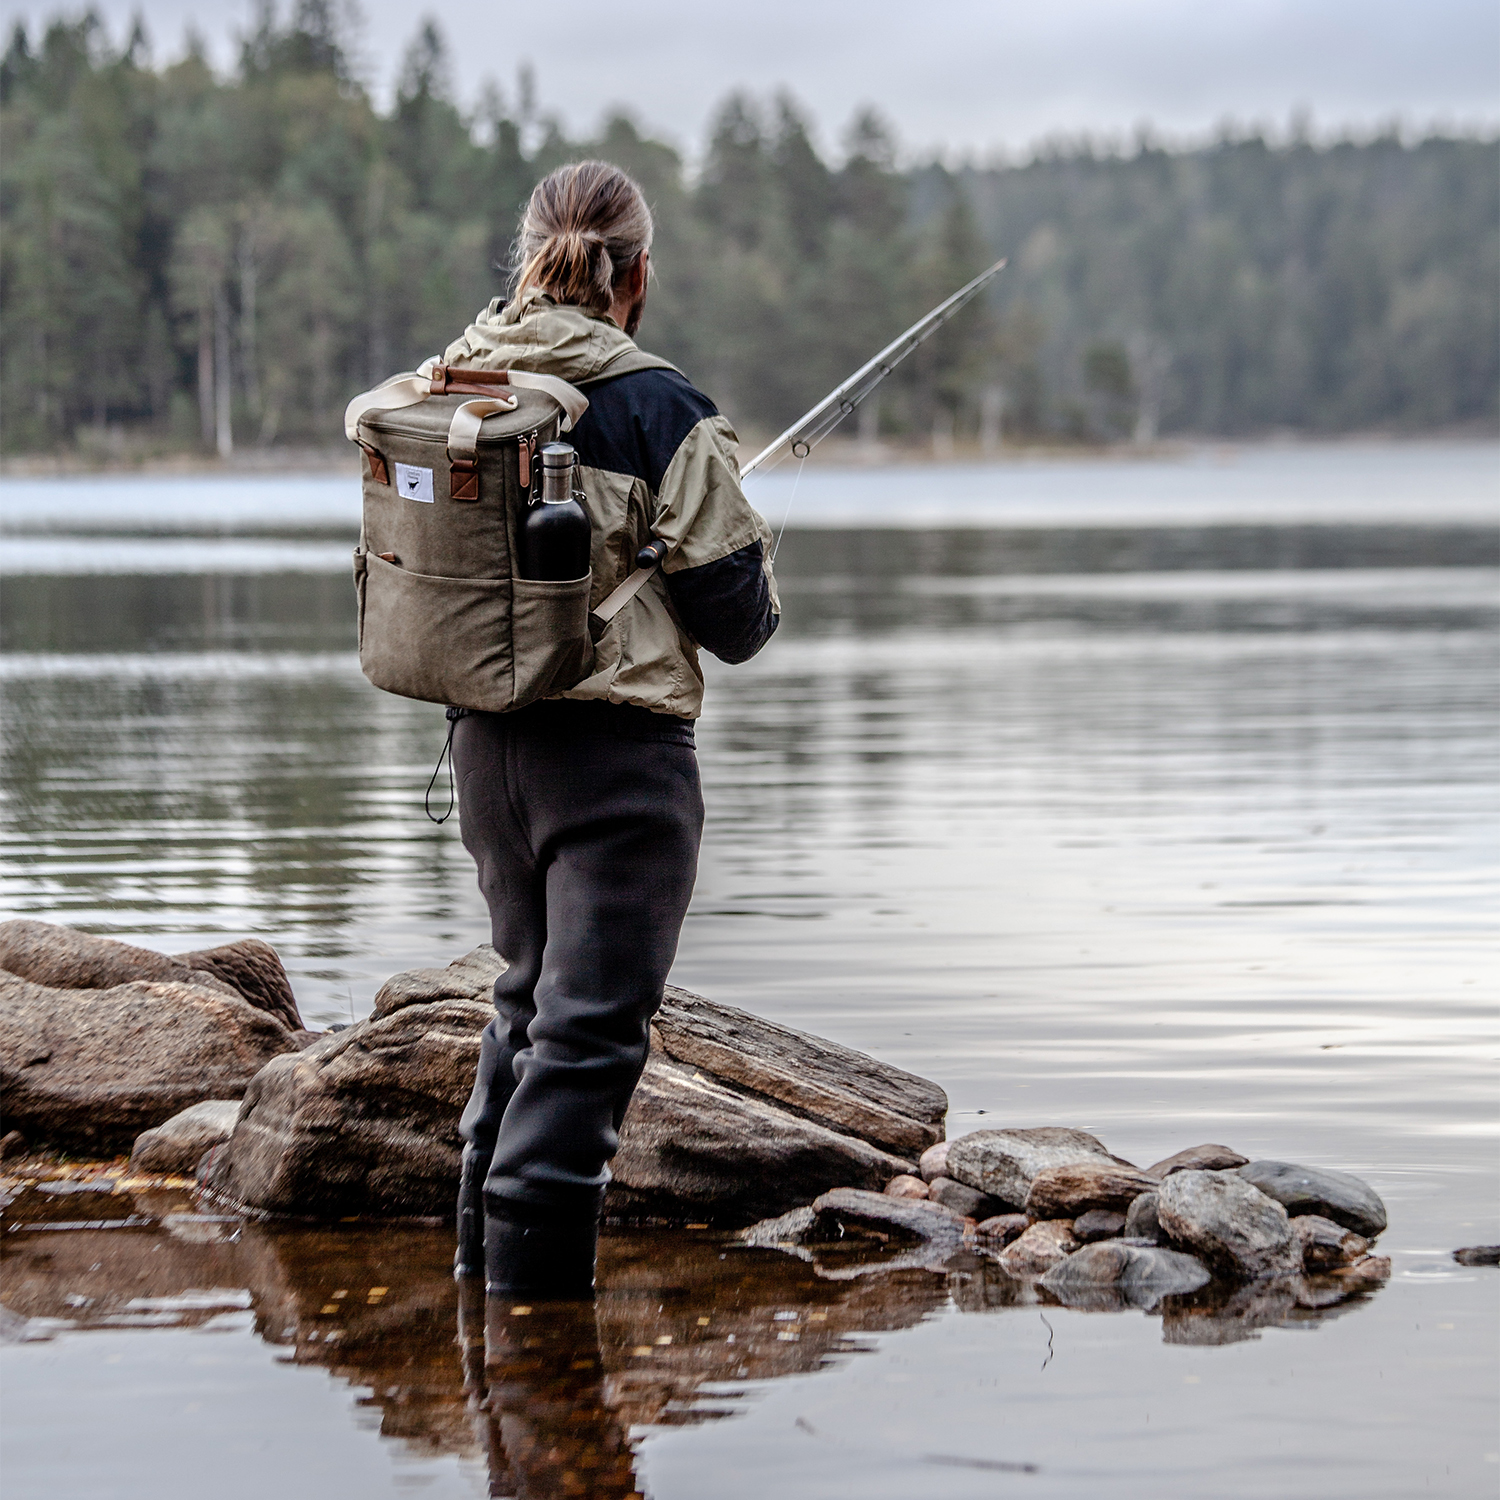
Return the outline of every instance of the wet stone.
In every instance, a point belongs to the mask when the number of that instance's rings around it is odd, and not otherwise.
[[[1301,1215],[1292,1220],[1292,1228],[1301,1246],[1304,1271],[1312,1272],[1333,1269],[1361,1260],[1369,1252],[1367,1240],[1331,1220],[1315,1215]]]
[[[1301,1271],[1301,1246],[1293,1233],[1284,1207],[1235,1174],[1188,1170],[1168,1176],[1158,1188],[1157,1217],[1164,1234],[1175,1244],[1194,1252],[1225,1274],[1247,1280]]]
[[[241,1106],[238,1100],[210,1100],[193,1105],[137,1137],[130,1158],[130,1172],[145,1175],[191,1175],[206,1151],[228,1140],[233,1131]]]
[[[986,1194],[948,1177],[937,1177],[928,1186],[928,1196],[961,1217],[980,1220],[989,1218],[1004,1212],[1007,1205]]]
[[[884,1188],[884,1193],[891,1197],[921,1200],[929,1197],[928,1185],[919,1177],[903,1174],[891,1179]]]
[[[1167,1249],[1131,1246],[1114,1241],[1088,1245],[1066,1258],[1041,1278],[1040,1284],[1066,1305],[1104,1309],[1114,1306],[1154,1307],[1163,1297],[1191,1293],[1210,1281],[1210,1271],[1194,1256]]]
[[[1129,1167],[1111,1155],[1099,1140],[1088,1133],[1063,1127],[1041,1127],[1026,1129],[981,1130],[954,1140],[947,1158],[948,1176],[997,1198],[1017,1211],[1024,1206],[1033,1178],[1048,1168],[1084,1161],[1110,1160]]]
[[[1368,1184],[1354,1175],[1330,1169],[1309,1167],[1273,1160],[1260,1160],[1237,1168],[1237,1175],[1283,1205],[1290,1217],[1313,1213],[1330,1219],[1367,1238],[1374,1238],[1387,1228],[1387,1217],[1383,1202]]]
[[[1210,1171],[1234,1169],[1247,1163],[1249,1159],[1225,1146],[1214,1144],[1205,1144],[1188,1148],[1158,1162],[1146,1169],[1146,1175],[1158,1181],[1177,1172],[1185,1170],[1203,1170]]]
[[[1467,1266],[1500,1265],[1500,1245],[1463,1247],[1452,1252],[1453,1258],[1456,1262]]]
[[[1157,1214],[1158,1199],[1156,1192],[1142,1193],[1131,1202],[1125,1221],[1123,1235],[1128,1238],[1146,1240],[1156,1244],[1162,1236]]]
[[[929,1183],[939,1177],[947,1175],[946,1166],[948,1154],[952,1141],[944,1140],[926,1149],[921,1155],[919,1162],[919,1173],[923,1180]]]
[[[1044,1275],[1080,1247],[1072,1232],[1071,1222],[1063,1220],[1035,1222],[999,1254],[998,1260],[1001,1267],[1011,1276],[1029,1279]]]
[[[1095,1208],[1124,1213],[1133,1199],[1155,1187],[1155,1180],[1140,1172],[1107,1159],[1097,1159],[1053,1166],[1038,1172],[1031,1183],[1024,1206],[1027,1212],[1039,1219],[1075,1217]]]
[[[1032,1223],[1025,1213],[993,1216],[978,1223],[975,1232],[977,1238],[988,1248],[1002,1248],[1020,1237]]]
[[[1118,1237],[1123,1232],[1126,1220],[1125,1214],[1105,1209],[1091,1209],[1073,1220],[1073,1231],[1075,1238],[1085,1245]]]

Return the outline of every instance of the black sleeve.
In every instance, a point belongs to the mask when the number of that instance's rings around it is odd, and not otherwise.
[[[751,658],[764,646],[779,624],[779,615],[773,610],[770,591],[764,571],[763,543],[757,540],[709,564],[663,574],[671,600],[686,630],[700,645],[728,664],[738,664]]]

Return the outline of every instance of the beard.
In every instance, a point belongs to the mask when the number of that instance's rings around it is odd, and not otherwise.
[[[623,330],[628,336],[633,338],[640,326],[643,317],[646,298],[646,294],[644,290],[639,297],[632,302],[628,311]]]

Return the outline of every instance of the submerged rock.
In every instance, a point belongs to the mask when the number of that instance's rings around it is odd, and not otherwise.
[[[1500,1265],[1500,1245],[1464,1247],[1454,1250],[1452,1254],[1454,1261],[1467,1266]]]
[[[1189,1170],[1168,1176],[1157,1190],[1157,1217],[1162,1230],[1172,1241],[1202,1256],[1212,1267],[1244,1280],[1301,1271],[1301,1248],[1283,1206],[1234,1174]]]
[[[1035,1222],[999,1254],[997,1263],[1011,1276],[1024,1279],[1038,1278],[1080,1248],[1068,1220]]]
[[[1156,1192],[1147,1192],[1133,1199],[1127,1212],[1122,1234],[1128,1238],[1158,1242],[1162,1236],[1157,1214],[1158,1199]]]
[[[1331,1270],[1358,1261],[1366,1256],[1369,1246],[1367,1240],[1331,1220],[1315,1215],[1301,1215],[1292,1220],[1292,1229],[1301,1247],[1303,1269],[1309,1272]]]
[[[1354,1175],[1329,1169],[1308,1167],[1279,1161],[1261,1160],[1238,1168],[1237,1175],[1283,1205],[1290,1216],[1316,1214],[1336,1222],[1367,1238],[1374,1238],[1387,1228],[1387,1217],[1383,1202],[1368,1184]]]
[[[961,1217],[978,1220],[987,1219],[1004,1212],[1007,1205],[991,1196],[948,1177],[937,1177],[929,1185],[928,1196]]]
[[[1166,1249],[1133,1246],[1116,1241],[1086,1245],[1055,1266],[1039,1282],[1065,1305],[1106,1310],[1125,1305],[1149,1310],[1164,1297],[1193,1292],[1211,1280],[1209,1270],[1192,1255]]]
[[[1224,1170],[1236,1168],[1247,1163],[1248,1158],[1224,1146],[1213,1144],[1204,1144],[1180,1151],[1145,1169],[1146,1175],[1158,1181],[1177,1172],[1187,1170]]]
[[[1093,1209],[1082,1214],[1073,1221],[1073,1231],[1075,1238],[1085,1245],[1118,1237],[1122,1234],[1126,1220],[1125,1214],[1103,1209]]]
[[[1032,1180],[1024,1205],[1027,1212],[1040,1219],[1074,1217],[1089,1210],[1100,1209],[1123,1213],[1134,1198],[1154,1188],[1155,1180],[1134,1169],[1119,1165],[1110,1160],[1097,1158],[1049,1167],[1037,1173]]]
[[[136,981],[185,984],[238,997],[279,1020],[290,1031],[304,1027],[287,976],[273,947],[257,939],[247,939],[215,948],[172,956],[58,925],[30,919],[0,921],[0,969],[48,988],[83,991],[109,989]]]
[[[652,1027],[653,1051],[622,1126],[605,1215],[703,1220],[735,1225],[782,1213],[839,1185],[877,1192],[896,1175],[913,1174],[914,1162],[885,1148],[892,1139],[928,1143],[940,1132],[947,1097],[932,1084],[863,1055],[672,988]],[[458,1120],[472,1083],[481,1032],[495,1013],[487,995],[504,962],[486,945],[449,967],[396,976],[381,989],[383,1011],[278,1063],[256,1081],[234,1134],[210,1166],[206,1183],[221,1198],[267,1213],[320,1218],[449,1214],[456,1194],[459,1155]]]
[[[1131,1165],[1111,1156],[1101,1142],[1085,1132],[1061,1127],[1040,1127],[1028,1129],[981,1130],[953,1140],[947,1158],[948,1175],[969,1186],[990,1194],[1016,1210],[1023,1208],[1033,1179],[1041,1172],[1052,1167],[1101,1160],[1127,1167]]]
[[[204,1100],[239,1099],[263,1066],[296,1045],[282,1023],[219,983],[132,982],[101,989],[55,988],[0,972],[0,1090],[4,1094],[7,1125],[20,1129],[29,1140],[100,1154],[129,1149],[141,1132]]]
[[[242,1105],[239,1100],[209,1100],[194,1105],[136,1137],[129,1163],[131,1172],[143,1175],[192,1175],[205,1152],[230,1139]]]

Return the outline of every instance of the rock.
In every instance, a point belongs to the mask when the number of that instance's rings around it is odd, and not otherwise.
[[[998,1263],[1009,1275],[1019,1278],[1036,1278],[1045,1274],[1079,1248],[1068,1221],[1053,1220],[1034,1223],[1000,1253]]]
[[[1007,1206],[990,1196],[947,1177],[937,1177],[928,1184],[928,1196],[961,1217],[979,1220],[990,1218],[1004,1212]]]
[[[55,988],[0,972],[0,1080],[8,1122],[32,1140],[100,1154],[129,1149],[137,1135],[205,1099],[239,1099],[262,1067],[294,1046],[284,1025],[224,986],[137,981],[101,989]]]
[[[925,1150],[919,1160],[919,1175],[929,1183],[938,1177],[948,1175],[946,1169],[947,1156],[952,1143],[948,1140],[943,1140]]]
[[[1031,1221],[1026,1214],[1004,1214],[985,1219],[978,1224],[975,1231],[976,1237],[992,1248],[1003,1247],[1018,1238],[1030,1225]]]
[[[0,1139],[0,1162],[11,1158],[20,1156],[25,1154],[25,1139],[21,1131],[11,1130]]]
[[[252,1081],[228,1144],[214,1154],[203,1184],[217,1199],[263,1213],[331,1219],[353,1216],[452,1215],[461,1146],[457,1131],[459,1116],[471,1090],[482,1031],[493,1016],[493,1007],[470,1001],[438,1001],[367,1019],[298,1053],[274,1059]]]
[[[818,1218],[818,1227],[825,1237],[855,1228],[896,1234],[927,1245],[938,1256],[953,1254],[963,1247],[963,1224],[957,1217],[930,1203],[889,1198],[882,1194],[841,1187],[821,1195],[811,1205]]]
[[[1132,1201],[1126,1215],[1123,1234],[1126,1238],[1148,1240],[1154,1243],[1161,1239],[1161,1231],[1157,1216],[1157,1196],[1155,1192],[1141,1194]]]
[[[1462,1247],[1452,1252],[1453,1259],[1460,1264],[1468,1266],[1493,1265],[1500,1265],[1500,1245]]]
[[[1380,1198],[1364,1181],[1349,1173],[1268,1160],[1253,1162],[1238,1168],[1237,1175],[1283,1205],[1290,1217],[1313,1213],[1331,1219],[1365,1238],[1374,1238],[1387,1228],[1386,1210]]]
[[[1292,1229],[1300,1244],[1304,1271],[1312,1272],[1335,1269],[1363,1258],[1368,1253],[1368,1241],[1332,1221],[1316,1215],[1301,1215],[1292,1220]]]
[[[220,980],[262,1010],[277,1017],[294,1033],[305,1029],[287,974],[275,949],[263,940],[250,938],[213,948],[174,955],[172,960],[195,972],[206,972]]]
[[[290,1031],[303,1027],[282,963],[269,945],[253,939],[175,957],[54,924],[27,919],[0,922],[0,969],[40,985],[63,990],[103,990],[136,981],[189,984],[210,991],[237,996],[278,1019]]]
[[[1210,1281],[1210,1271],[1193,1256],[1167,1249],[1138,1247],[1114,1241],[1087,1245],[1060,1262],[1042,1277],[1040,1284],[1066,1305],[1106,1310],[1120,1305],[1151,1309],[1165,1297],[1193,1292]]]
[[[891,1179],[884,1188],[885,1194],[893,1197],[913,1199],[925,1199],[929,1198],[928,1185],[918,1176],[903,1174]]]
[[[494,982],[507,970],[507,963],[490,944],[481,944],[446,967],[411,970],[392,976],[376,993],[372,1013],[379,1018],[409,1005],[433,1003],[445,1000],[465,1000],[492,1005]]]
[[[1146,1169],[1146,1175],[1158,1181],[1176,1172],[1186,1170],[1224,1170],[1236,1168],[1247,1163],[1247,1158],[1222,1145],[1206,1144],[1185,1149],[1161,1161]]]
[[[191,1175],[207,1150],[228,1140],[232,1133],[241,1107],[239,1100],[209,1100],[193,1105],[136,1138],[129,1163],[131,1173],[145,1175]]]
[[[840,1185],[879,1193],[895,1175],[914,1175],[913,1159],[888,1152],[879,1142],[899,1138],[929,1142],[940,1130],[946,1098],[936,1087],[866,1056],[672,988],[653,1026],[654,1047],[623,1125],[604,1212],[610,1217],[704,1220],[734,1226],[781,1214]],[[502,960],[483,947],[448,968],[397,976],[381,989],[383,1013],[319,1040],[292,1059],[280,1059],[257,1080],[233,1135],[207,1168],[205,1182],[221,1199],[265,1213],[317,1218],[450,1214],[458,1182],[458,1118],[472,1083],[480,1033],[494,1014],[487,994]],[[879,1135],[875,1141],[856,1133],[865,1124]],[[485,999],[450,998],[458,989]]]
[[[1082,1161],[1106,1160],[1129,1166],[1110,1155],[1100,1141],[1085,1132],[1059,1127],[978,1131],[954,1140],[947,1159],[948,1176],[991,1195],[1017,1210],[1024,1205],[1033,1177],[1047,1168]]]
[[[1173,1242],[1198,1254],[1213,1267],[1238,1278],[1249,1280],[1301,1270],[1301,1248],[1283,1206],[1235,1174],[1187,1170],[1167,1177],[1157,1190],[1157,1217],[1162,1230]]]
[[[813,1236],[819,1220],[818,1212],[809,1204],[774,1218],[763,1220],[741,1232],[740,1239],[745,1245],[761,1248],[778,1248],[801,1245]]]
[[[1025,1202],[1025,1211],[1039,1219],[1072,1218],[1092,1209],[1102,1209],[1124,1213],[1133,1199],[1156,1186],[1155,1180],[1134,1169],[1121,1166],[1107,1159],[1095,1158],[1046,1168],[1034,1175]]]
[[[717,1077],[737,1090],[744,1090],[910,1162],[942,1139],[948,1097],[937,1085],[848,1048],[669,986],[653,1026],[653,1046],[675,1062]]]
[[[1105,1209],[1091,1209],[1073,1220],[1073,1231],[1075,1238],[1085,1245],[1118,1237],[1123,1231],[1126,1220],[1125,1214]]]

